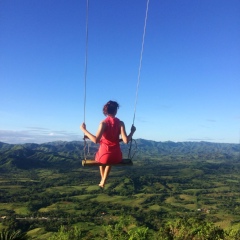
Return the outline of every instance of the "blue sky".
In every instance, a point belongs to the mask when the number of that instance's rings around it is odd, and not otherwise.
[[[199,141],[239,143],[240,139],[240,24],[240,0],[150,0],[141,74],[136,111],[135,125],[137,129],[134,138],[141,138],[158,141]],[[84,80],[85,56],[86,0],[23,0],[12,0],[10,1],[0,1],[0,141],[10,143],[34,142],[39,143],[60,140],[82,140],[82,134],[78,127],[84,120]],[[118,117],[124,121],[128,132],[133,121],[134,108],[146,5],[146,0],[90,0],[89,9],[88,72],[87,77],[86,116],[87,129],[95,134],[99,123],[103,119],[102,106],[110,99],[120,102]]]

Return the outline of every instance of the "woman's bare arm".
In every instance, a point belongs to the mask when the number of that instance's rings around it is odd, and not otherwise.
[[[104,122],[101,122],[99,125],[96,135],[96,136],[90,133],[86,128],[86,126],[84,122],[80,127],[81,130],[83,131],[84,135],[88,137],[91,141],[95,143],[99,143],[101,138],[106,126]]]
[[[128,136],[126,133],[124,122],[121,121],[120,123],[121,125],[121,135],[123,142],[127,144],[132,138],[133,135],[136,130],[135,126],[132,125],[130,134]]]

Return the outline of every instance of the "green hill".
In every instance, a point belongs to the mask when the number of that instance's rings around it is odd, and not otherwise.
[[[31,169],[32,168],[51,168],[70,169],[74,168],[80,164],[80,161],[83,157],[84,143],[79,141],[66,142],[62,141],[55,142],[52,142],[40,144],[29,143],[23,144],[9,144],[0,142],[0,170],[5,170],[9,168]],[[133,141],[133,151],[137,150],[136,159],[142,160],[150,158],[168,157],[170,160],[182,156],[186,159],[193,160],[197,158],[201,158],[235,159],[239,158],[240,148],[238,144],[215,143],[205,142],[159,142],[141,139],[137,139],[136,141]],[[88,143],[87,153],[89,151],[92,158],[97,150],[98,144]],[[127,154],[129,146],[127,145],[121,144],[122,150],[125,156]]]
[[[197,231],[192,231],[193,234],[209,234],[210,229],[219,231],[227,236],[240,227],[240,194],[239,189],[240,176],[239,145],[202,142],[158,142],[141,139],[137,139],[133,144],[133,151],[137,148],[137,153],[133,160],[135,165],[131,167],[113,167],[105,188],[101,189],[98,185],[100,177],[98,168],[87,168],[81,166],[84,146],[84,142],[52,142],[41,144],[12,144],[0,143],[0,229],[16,230],[20,229],[35,239],[43,240],[48,239],[47,235],[53,237],[63,224],[67,229],[78,226],[82,233],[84,239],[106,239],[108,233],[112,236],[107,239],[120,239],[115,229],[121,229],[120,234],[125,230],[125,238],[132,232],[148,229],[149,237],[141,239],[167,239],[181,239],[179,238],[167,238],[169,226],[177,234],[184,230],[187,234],[197,225]],[[93,154],[97,151],[98,144],[88,143],[86,150]],[[128,152],[129,145],[121,145],[124,155]],[[120,228],[121,218],[125,221],[124,225]],[[221,238],[222,240],[238,239],[240,238]],[[171,225],[176,223],[179,218],[179,225]],[[59,235],[68,233],[59,231]],[[203,225],[197,220],[204,220]],[[236,232],[235,236],[239,236],[240,232]],[[137,235],[132,239],[140,239]],[[60,239],[57,234],[55,239]],[[210,239],[221,239],[216,237]]]

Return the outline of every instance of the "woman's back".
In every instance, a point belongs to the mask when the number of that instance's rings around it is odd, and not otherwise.
[[[106,126],[101,139],[100,142],[100,143],[103,142],[107,144],[108,145],[119,145],[119,141],[120,129],[120,120],[117,118],[108,116],[103,122],[107,125],[104,126]]]
[[[108,116],[103,122],[105,123],[105,127],[104,131],[100,140],[100,146],[98,152],[97,152],[95,160],[104,164],[118,163],[122,161],[122,154],[119,143],[120,127],[121,127],[120,122],[121,121],[117,118]]]

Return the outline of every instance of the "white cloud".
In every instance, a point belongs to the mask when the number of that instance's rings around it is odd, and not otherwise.
[[[78,140],[76,141],[82,140],[82,136],[80,132],[79,134],[65,131],[54,131],[44,128],[39,128],[35,127],[37,128],[29,128],[26,130],[12,131],[14,130],[0,130],[0,142],[10,143],[12,144],[33,143],[41,143],[55,141],[71,141]]]

